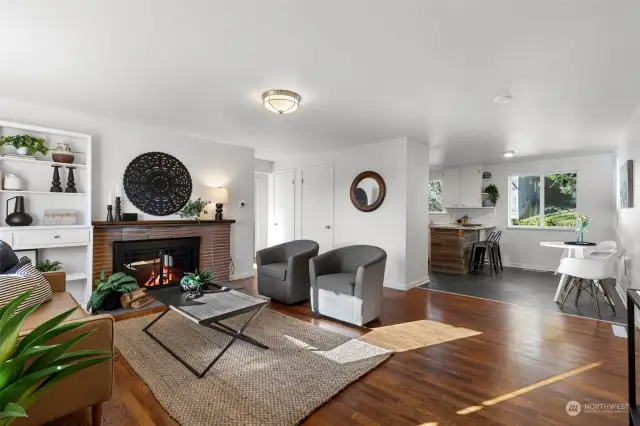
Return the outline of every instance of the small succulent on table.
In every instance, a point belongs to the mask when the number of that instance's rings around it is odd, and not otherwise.
[[[105,280],[105,272],[103,269],[100,274],[100,279],[95,281],[96,288],[92,294],[87,305],[87,309],[96,312],[101,309],[111,310],[116,309],[119,305],[120,295],[139,288],[136,279],[124,273],[120,272],[113,273],[109,278]]]
[[[27,135],[17,135],[15,136],[0,136],[0,147],[7,145],[12,145],[21,153],[20,151],[27,151],[23,153],[25,154],[35,155],[36,152],[46,156],[50,149],[45,144],[45,139],[41,138],[37,138]]]
[[[43,260],[45,261],[38,261],[36,265],[36,269],[41,272],[52,272],[59,271],[63,268],[61,268],[62,262],[58,261],[52,261],[48,259]]]
[[[62,324],[77,308],[71,309],[43,323],[19,341],[19,333],[25,319],[38,308],[40,304],[17,311],[18,307],[32,294],[33,290],[28,290],[0,309],[0,426],[9,425],[16,418],[27,417],[26,410],[39,398],[58,382],[86,368],[103,362],[111,358],[110,352],[94,350],[81,350],[69,352],[72,347],[94,331],[84,333],[60,343],[47,345],[48,340],[86,324],[83,322],[74,322]]]
[[[180,285],[183,291],[187,292],[187,299],[193,299],[201,296],[203,289],[213,278],[213,274],[209,272],[198,269],[197,268],[195,272],[186,274],[180,281]]]
[[[179,213],[180,218],[193,218],[199,222],[201,214],[205,214],[209,213],[204,209],[211,203],[208,201],[203,201],[200,197],[195,200],[191,200],[187,202]]]

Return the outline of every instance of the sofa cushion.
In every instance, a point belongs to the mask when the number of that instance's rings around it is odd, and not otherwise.
[[[11,268],[19,262],[19,260],[17,256],[13,250],[10,245],[1,240],[0,241],[0,274],[6,271]]]
[[[44,322],[74,307],[78,307],[65,321],[69,321],[78,320],[87,317],[88,315],[77,303],[70,293],[61,292],[59,293],[53,293],[53,296],[51,300],[43,303],[39,308],[26,318],[21,329],[21,333],[29,331],[36,328]]]
[[[29,290],[33,289],[32,294],[17,308],[20,310],[48,301],[52,298],[52,289],[45,277],[29,262],[25,264],[14,274],[0,274],[0,307],[4,306],[21,294]]]
[[[339,293],[353,296],[355,291],[354,292],[356,277],[356,273],[335,273],[333,274],[321,275],[316,278],[316,281],[318,288]]]
[[[261,265],[259,270],[259,274],[267,276],[276,279],[284,281],[286,280],[288,264],[286,263],[271,263],[273,264]]]

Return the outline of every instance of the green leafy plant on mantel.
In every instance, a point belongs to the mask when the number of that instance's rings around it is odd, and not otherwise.
[[[109,276],[109,278],[105,280],[105,270],[102,270],[99,279],[95,281],[96,287],[87,304],[87,308],[93,312],[96,312],[101,309],[106,297],[115,292],[123,294],[139,288],[137,281],[133,277],[121,272],[117,272]]]
[[[27,148],[29,154],[34,156],[36,152],[46,156],[50,149],[45,145],[45,139],[41,138],[37,138],[27,135],[17,135],[15,136],[0,136],[0,147],[7,145],[11,145],[18,149],[23,147]]]
[[[209,213],[205,210],[206,206],[210,204],[210,201],[203,201],[200,197],[195,200],[191,200],[187,202],[179,213],[180,218],[193,218],[199,222],[201,214],[205,214]]]
[[[45,261],[38,261],[36,265],[36,269],[41,272],[52,272],[59,271],[63,268],[61,268],[62,262],[58,261],[52,261],[48,259],[43,260]]]
[[[500,196],[499,190],[495,184],[489,184],[485,189],[485,193],[487,193],[489,199],[493,205],[495,207]]]
[[[19,341],[19,333],[25,319],[41,305],[36,305],[16,312],[17,308],[29,297],[33,290],[28,290],[0,309],[0,426],[10,425],[15,418],[27,417],[26,410],[54,385],[61,380],[91,366],[104,362],[112,357],[110,352],[94,350],[81,350],[69,352],[72,347],[95,330],[90,331],[56,344],[46,345],[49,340],[85,324],[84,322],[61,323],[73,313],[76,308],[71,309],[43,323]],[[33,361],[27,366],[29,360]]]

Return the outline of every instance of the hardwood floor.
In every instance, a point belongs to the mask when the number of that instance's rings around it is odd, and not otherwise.
[[[388,361],[349,387],[310,416],[304,425],[473,425],[478,424],[501,425],[622,425],[628,423],[626,412],[608,413],[589,413],[584,411],[574,418],[566,413],[566,404],[573,400],[585,404],[626,403],[626,340],[614,337],[609,323],[528,309],[503,303],[420,289],[404,292],[385,289],[381,318],[369,326],[376,327],[426,319],[476,331],[482,334],[396,354]],[[104,425],[172,425],[176,424],[159,404],[146,386],[121,356],[116,355],[114,396],[103,408]],[[271,308],[323,328],[357,338],[368,331],[312,315],[307,305],[286,306],[273,303]],[[90,412],[86,411],[54,422],[56,426],[89,426]],[[255,292],[255,282],[244,280],[249,292]]]

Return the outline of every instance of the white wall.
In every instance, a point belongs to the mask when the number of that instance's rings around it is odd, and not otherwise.
[[[334,247],[340,247],[357,244],[367,244],[382,247],[388,255],[385,277],[385,286],[397,288],[406,288],[407,282],[406,254],[407,246],[407,150],[408,142],[406,137],[392,140],[347,148],[343,150],[285,157],[274,163],[274,171],[296,169],[296,238],[300,238],[301,208],[300,169],[317,166],[333,164],[334,168]],[[369,170],[379,173],[385,181],[387,190],[385,200],[378,210],[367,213],[358,211],[352,204],[350,198],[350,187],[354,178],[360,173]],[[424,166],[428,170],[428,161]]]
[[[508,228],[508,176],[518,174],[533,174],[569,171],[578,172],[577,185],[577,211],[593,215],[585,239],[596,242],[615,239],[615,207],[613,194],[615,186],[612,170],[615,166],[614,154],[600,154],[588,156],[524,162],[516,162],[484,167],[485,171],[489,171],[492,175],[490,182],[496,184],[500,192],[500,197],[496,209],[496,220],[497,228],[503,231],[501,243],[502,254],[505,265],[544,270],[556,270],[562,250],[539,246],[541,241],[566,241],[575,239],[575,232],[571,230],[529,229],[520,229]]]
[[[79,113],[0,98],[0,119],[86,133],[93,135],[93,182],[92,207],[94,220],[105,220],[108,192],[115,196],[117,185],[122,183],[122,176],[127,165],[137,155],[151,151],[160,151],[173,155],[185,164],[191,175],[193,182],[192,198],[201,197],[207,200],[209,187],[223,186],[228,189],[229,203],[225,208],[225,217],[238,221],[232,226],[232,251],[236,276],[252,274],[254,227],[253,187],[254,183],[254,149],[239,147],[176,133],[167,130],[108,120]],[[141,213],[127,201],[123,199],[123,212],[138,212],[140,220],[177,219],[177,215],[157,217]],[[237,204],[241,200],[247,201],[247,207],[240,209]],[[214,208],[208,208],[209,216],[213,217]]]
[[[634,208],[618,209],[618,219],[617,236],[620,246],[625,249],[625,262],[621,263],[618,282],[619,287],[624,291],[631,287],[636,288],[640,287],[640,264],[638,260],[640,255],[640,140],[640,105],[631,118],[625,140],[618,152],[618,162],[617,174],[622,163],[629,159],[634,161]]]
[[[422,284],[428,281],[429,236],[430,231],[429,226],[429,146],[410,139],[407,142],[407,206],[406,239],[406,282],[408,287]]]
[[[273,161],[259,159],[255,159],[254,162],[254,169],[256,172],[265,173],[272,173],[273,171]]]
[[[270,173],[255,172],[255,196],[254,200],[255,206],[255,250],[257,251],[266,248],[268,245],[269,215],[269,201]]]

